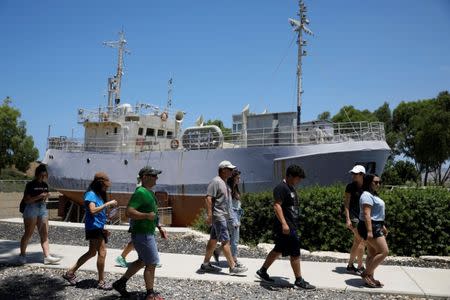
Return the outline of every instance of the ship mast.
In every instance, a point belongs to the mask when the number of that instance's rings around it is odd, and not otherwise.
[[[103,42],[103,45],[108,46],[112,48],[118,48],[118,59],[117,72],[115,76],[111,78],[108,78],[108,112],[109,116],[112,116],[113,111],[115,107],[120,103],[120,97],[121,81],[123,73],[123,59],[124,53],[130,53],[125,47],[127,42],[125,39],[123,30],[119,32],[119,41],[111,41]],[[114,105],[113,102],[113,97],[114,99]]]
[[[289,22],[293,28],[294,31],[297,32],[298,57],[297,68],[297,126],[299,126],[301,122],[301,116],[302,94],[303,93],[302,86],[302,56],[306,56],[307,54],[306,50],[303,50],[307,43],[303,38],[302,32],[305,32],[306,34],[313,35],[313,32],[305,25],[309,25],[309,21],[306,16],[307,9],[305,5],[303,0],[299,0],[299,12],[297,15],[299,16],[299,20],[289,18]]]

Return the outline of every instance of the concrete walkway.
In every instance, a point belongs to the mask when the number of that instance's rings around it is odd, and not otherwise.
[[[329,263],[305,261],[301,263],[303,276],[311,283],[322,289],[353,290],[361,292],[371,292],[414,295],[424,297],[430,296],[437,297],[450,297],[450,269],[438,269],[395,266],[380,266],[376,271],[376,278],[381,280],[386,285],[379,289],[372,289],[364,286],[360,277],[346,273],[345,266],[341,263]],[[236,282],[252,284],[259,284],[260,280],[254,276],[255,272],[263,263],[262,259],[241,258],[240,261],[250,269],[242,276],[229,276],[224,257],[220,263],[224,272],[216,274],[203,274],[198,270],[204,257],[196,255],[188,255],[164,253],[160,253],[162,268],[156,269],[156,276],[170,278]],[[51,244],[50,248],[52,253],[59,254],[62,258],[60,265],[44,266],[50,268],[66,269],[74,263],[77,258],[87,251],[87,247]],[[269,270],[269,274],[277,280],[277,284],[286,285],[293,282],[293,275],[288,260],[277,260]],[[19,253],[19,241],[0,240],[0,263],[17,263],[17,257]],[[43,258],[40,244],[30,244],[27,250],[27,258],[30,265],[43,266],[42,262]],[[115,266],[114,258],[121,254],[121,249],[108,249],[105,272],[123,274],[126,269]],[[96,271],[96,259],[91,259],[80,269],[85,270]],[[128,262],[138,258],[134,251],[128,256]],[[170,232],[178,230],[169,228]]]

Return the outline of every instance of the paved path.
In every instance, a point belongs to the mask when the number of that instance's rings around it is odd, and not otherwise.
[[[341,263],[328,263],[303,261],[301,265],[303,274],[308,281],[320,288],[328,288],[342,290],[354,290],[362,292],[370,292],[415,295],[419,296],[450,297],[450,269],[421,268],[397,266],[380,266],[376,272],[376,277],[386,285],[380,289],[373,289],[363,286],[360,277],[345,273],[345,266]],[[219,263],[223,268],[223,272],[218,274],[203,274],[197,271],[203,259],[203,256],[162,253],[160,255],[163,266],[156,271],[157,277],[180,278],[187,278],[197,280],[220,281],[238,282],[252,284],[259,284],[260,282],[254,275],[256,271],[263,263],[262,259],[241,258],[240,260],[250,269],[242,276],[230,276],[224,259]],[[58,268],[65,269],[74,263],[76,259],[86,251],[87,247],[51,244],[50,248],[52,253],[59,254],[62,258],[60,265],[45,266],[49,268]],[[283,285],[293,281],[293,277],[288,260],[277,260],[269,270],[270,275],[275,278],[279,284]],[[19,241],[0,240],[0,263],[16,263],[19,252]],[[115,266],[114,259],[121,253],[121,249],[108,249],[105,272],[123,274],[126,269]],[[39,244],[30,244],[27,250],[27,255],[30,265],[42,266],[43,255]],[[91,259],[81,268],[85,270],[96,271],[96,259]],[[127,260],[134,260],[137,256],[134,250]],[[168,228],[172,231],[179,229]]]

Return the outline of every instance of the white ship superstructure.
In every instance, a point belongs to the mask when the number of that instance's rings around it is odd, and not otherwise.
[[[301,48],[306,44],[301,35],[302,31],[308,32],[304,2],[300,0],[300,20],[289,19],[298,35],[299,56],[297,72],[298,84],[298,112],[289,112],[254,114],[250,112],[248,106],[240,113],[233,116],[233,128],[231,134],[224,135],[218,126],[204,126],[200,123],[182,130],[184,112],[171,110],[171,87],[167,107],[161,108],[147,104],[121,104],[120,93],[123,57],[126,42],[122,32],[119,41],[105,43],[119,48],[117,75],[108,80],[108,106],[92,111],[79,109],[78,120],[85,128],[84,138],[80,140],[58,137],[50,137],[44,162],[49,165],[49,184],[71,200],[81,203],[83,194],[96,172],[105,171],[112,180],[111,194],[122,206],[126,205],[136,186],[136,176],[140,168],[147,165],[163,170],[155,190],[168,197],[167,203],[173,210],[172,225],[182,226],[190,224],[201,210],[208,183],[217,173],[217,166],[221,160],[229,160],[240,168],[242,181],[242,192],[253,192],[269,190],[282,178],[288,164],[297,163],[305,169],[307,177],[303,184],[327,185],[348,180],[348,171],[355,164],[365,165],[368,171],[381,174],[390,151],[385,139],[383,124],[378,122],[334,123],[319,121],[300,123],[301,89],[301,56],[307,55]]]

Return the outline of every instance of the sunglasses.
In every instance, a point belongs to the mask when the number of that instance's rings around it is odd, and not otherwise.
[[[380,180],[374,180],[373,183],[379,185],[381,185],[382,181]]]

